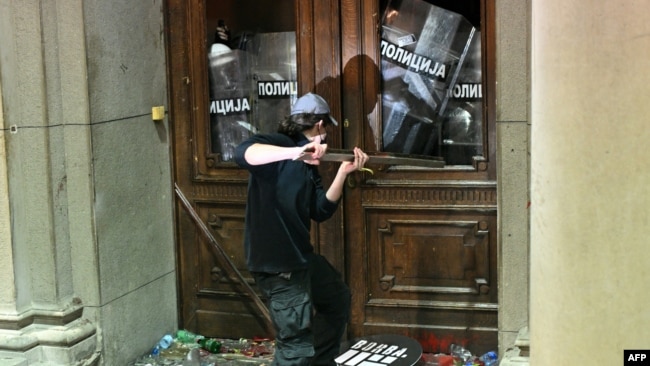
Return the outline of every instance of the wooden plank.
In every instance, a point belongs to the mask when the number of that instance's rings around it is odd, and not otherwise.
[[[414,166],[436,168],[443,168],[445,164],[444,160],[439,157],[391,153],[383,152],[368,152],[369,159],[367,164],[390,165],[397,165]],[[354,154],[352,150],[328,149],[326,153],[319,160],[326,162],[331,162],[354,161]],[[304,151],[296,160],[312,160],[310,151]]]

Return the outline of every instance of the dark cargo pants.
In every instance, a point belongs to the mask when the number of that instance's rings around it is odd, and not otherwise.
[[[254,273],[256,282],[260,290],[269,300],[269,309],[276,331],[276,344],[273,366],[306,366],[310,365],[331,366],[337,365],[333,360],[338,354],[342,337],[349,319],[351,296],[349,288],[342,280],[340,275],[325,258],[319,255],[314,255],[310,263],[309,269],[280,274]]]

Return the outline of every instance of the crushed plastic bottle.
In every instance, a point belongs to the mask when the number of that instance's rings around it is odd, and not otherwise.
[[[498,357],[497,353],[493,351],[489,351],[480,357],[479,359],[483,362],[484,366],[496,366],[498,361]]]
[[[457,344],[451,344],[450,347],[450,354],[455,357],[461,360],[463,365],[467,365],[468,361],[473,361],[473,356],[471,352],[463,347]],[[470,365],[472,365],[471,362]]]
[[[178,330],[176,335],[176,339],[181,343],[189,344],[196,343],[200,340],[204,338],[203,336],[196,334],[186,330]]]
[[[192,348],[188,353],[183,363],[183,366],[201,366],[200,356],[200,352],[198,348]]]
[[[127,366],[233,366],[237,365],[256,366],[267,366],[271,364],[275,348],[275,340],[255,337],[251,339],[232,339],[210,338],[222,345],[219,353],[213,353],[203,348],[198,342],[192,343],[182,343],[176,338],[169,348],[163,350],[155,343],[155,350],[150,350],[136,359],[130,362]],[[195,362],[198,351],[199,365]],[[203,341],[207,344],[211,342]]]

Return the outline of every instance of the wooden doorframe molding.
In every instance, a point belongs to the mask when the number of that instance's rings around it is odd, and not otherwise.
[[[327,0],[296,0],[297,50],[297,60],[299,67],[298,89],[300,93],[305,93],[310,91],[318,93],[328,101],[334,117],[340,117],[340,104],[339,100],[341,89],[340,77],[341,72],[340,57],[341,34],[339,25],[340,13],[339,2]]]
[[[341,51],[340,6],[339,1],[323,0],[296,0],[296,31],[298,74],[298,93],[315,92],[327,100],[334,118],[341,121],[341,70],[340,55]],[[337,269],[344,273],[344,255],[343,214],[340,208],[330,219],[317,225],[313,223],[312,240],[318,252],[328,258]],[[333,164],[326,164],[319,169],[326,185],[335,176],[337,165]],[[342,133],[335,133],[328,137],[328,144],[333,147],[342,147]],[[343,130],[343,126],[339,124],[339,129]]]

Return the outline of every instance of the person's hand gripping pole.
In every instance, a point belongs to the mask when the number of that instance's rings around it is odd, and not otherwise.
[[[300,157],[305,163],[313,165],[320,165],[320,158],[326,153],[328,144],[322,144],[320,135],[315,136],[313,141],[303,146],[298,155],[293,159],[297,161]],[[304,158],[305,155],[310,155],[309,159]]]

